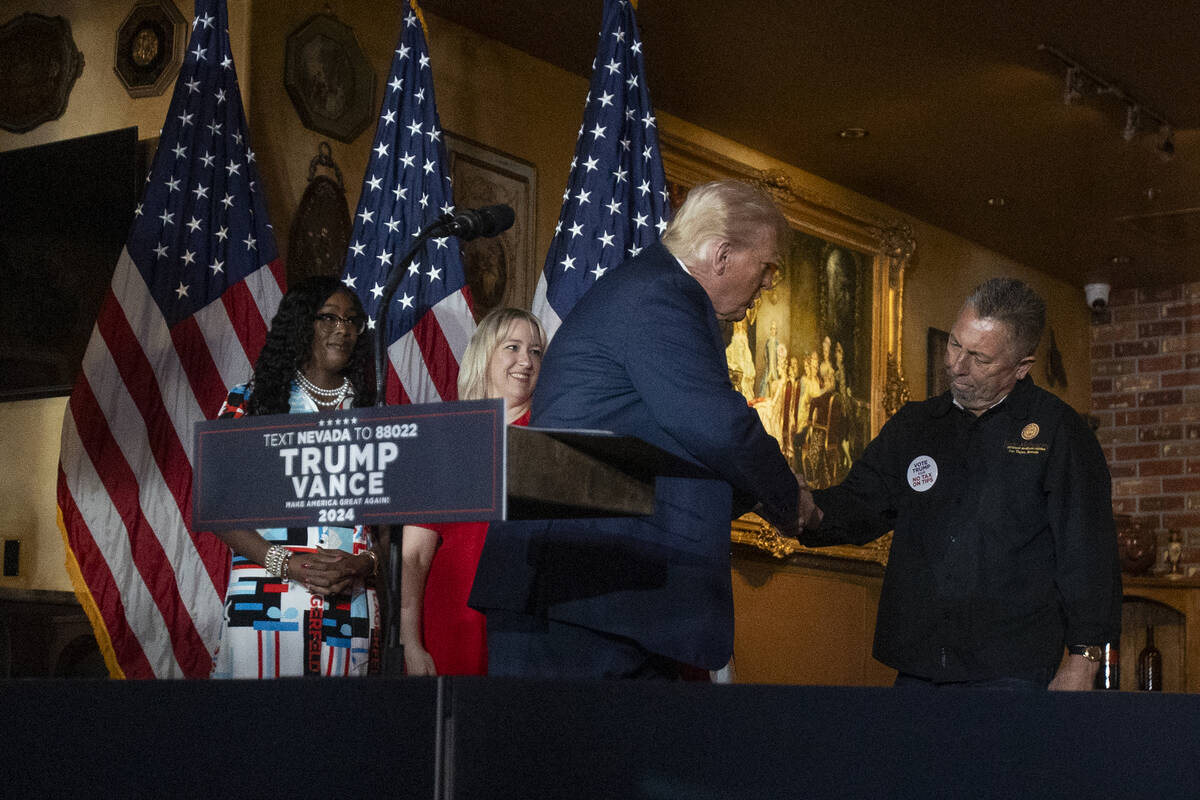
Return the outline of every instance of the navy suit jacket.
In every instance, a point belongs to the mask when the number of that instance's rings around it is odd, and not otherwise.
[[[499,608],[564,621],[634,640],[650,652],[709,669],[722,668],[732,654],[733,626],[730,568],[730,520],[758,500],[758,512],[788,530],[797,522],[797,484],[776,442],[765,433],[756,413],[730,384],[722,337],[714,309],[702,287],[663,246],[656,244],[601,278],[572,309],[547,350],[533,400],[531,426],[605,430],[640,438],[701,468],[702,478],[658,478],[654,516],[499,523],[491,524],[469,603],[477,609]]]

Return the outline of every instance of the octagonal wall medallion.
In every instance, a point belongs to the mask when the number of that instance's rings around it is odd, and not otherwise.
[[[352,142],[366,127],[372,118],[375,106],[375,75],[351,28],[330,14],[318,14],[309,18],[289,35],[286,42],[284,76],[285,87],[304,126],[314,131],[346,143]]]

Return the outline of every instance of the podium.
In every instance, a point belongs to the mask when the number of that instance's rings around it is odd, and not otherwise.
[[[654,512],[656,476],[699,476],[703,470],[640,440],[601,431],[553,430],[507,426],[503,400],[476,401],[350,409],[326,413],[245,417],[196,423],[194,434],[193,529],[209,531],[287,527],[417,524],[440,522],[648,515]],[[385,673],[399,676],[400,635],[398,617],[400,536],[392,536],[389,554]]]
[[[276,415],[207,421],[194,426],[193,528],[198,530],[339,525],[643,515],[653,513],[655,477],[701,475],[702,470],[640,440],[601,431],[571,431],[505,426],[503,400],[477,401],[352,409],[318,414]]]

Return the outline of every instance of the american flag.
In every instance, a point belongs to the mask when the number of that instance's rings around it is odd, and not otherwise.
[[[407,253],[420,230],[454,209],[442,131],[436,110],[430,62],[422,20],[407,0],[402,7],[402,32],[392,63],[370,159],[366,169],[342,280],[359,294],[375,334],[386,336],[388,359],[385,394],[390,403],[418,403],[457,399],[458,363],[475,328],[465,285],[465,272],[457,238],[432,238],[415,256],[392,300],[386,333],[376,329],[381,299],[392,265]]]
[[[603,21],[582,123],[558,222],[535,295],[532,310],[540,318],[551,337],[579,298],[607,271],[659,239],[666,228],[670,212],[654,116],[646,83],[642,47],[633,9],[627,0],[605,0]]]
[[[63,422],[57,498],[68,563],[79,600],[88,612],[113,677],[207,677],[221,627],[229,557],[227,547],[211,534],[191,531],[193,423],[216,416],[228,387],[248,378],[285,284],[256,168],[230,49],[225,0],[197,0],[191,35],[144,194],[97,319]]]

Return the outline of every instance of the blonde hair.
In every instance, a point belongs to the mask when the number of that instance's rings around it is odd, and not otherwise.
[[[458,378],[458,400],[487,399],[487,368],[491,355],[514,321],[526,321],[536,333],[544,348],[547,337],[540,321],[534,314],[517,308],[503,307],[492,310],[481,320],[464,353],[460,366]]]
[[[736,180],[722,180],[699,185],[692,188],[662,237],[661,242],[675,256],[686,263],[702,256],[709,243],[715,240],[727,240],[740,247],[748,245],[763,227],[774,228],[778,242],[782,248],[790,233],[788,223],[771,198],[766,192],[750,184]]]

